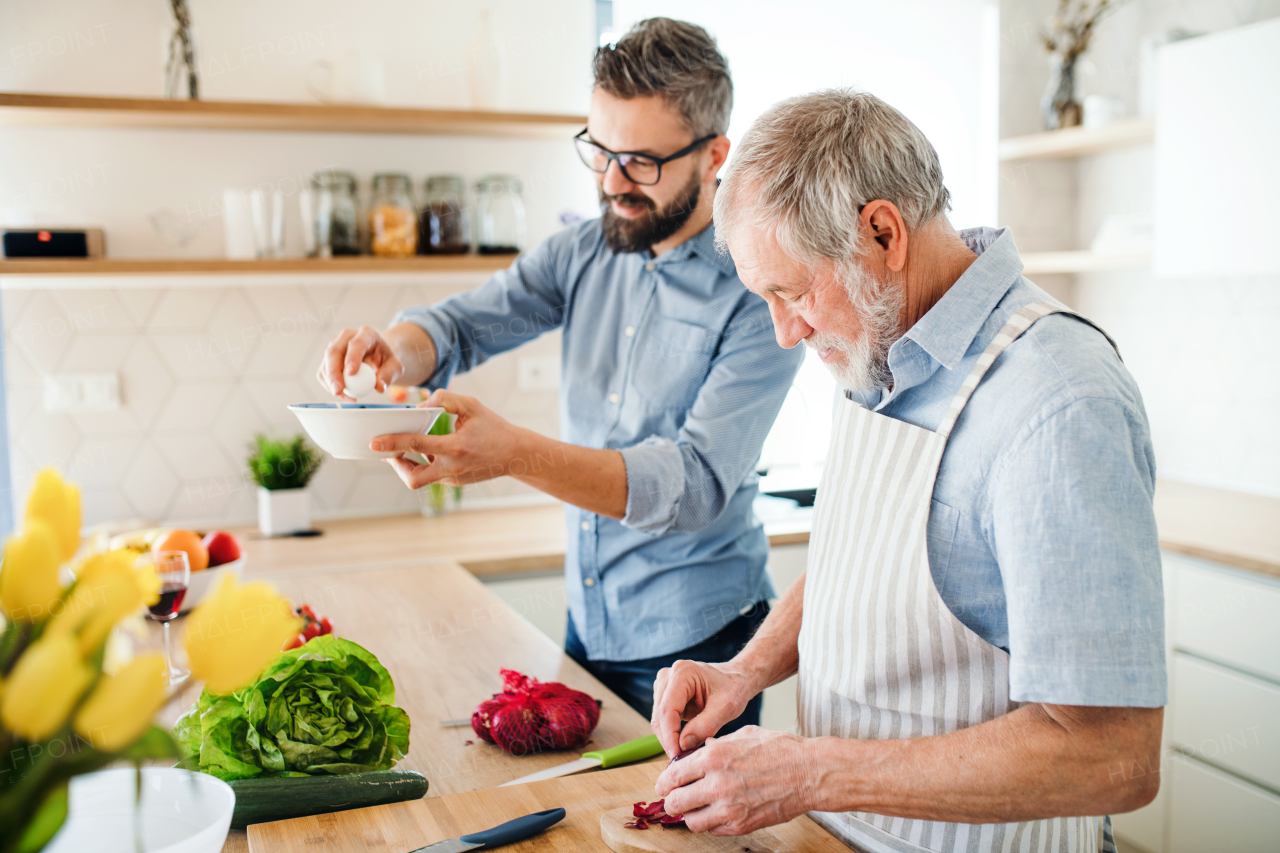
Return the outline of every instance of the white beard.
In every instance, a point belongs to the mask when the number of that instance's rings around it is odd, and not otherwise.
[[[843,388],[854,391],[872,391],[891,387],[892,375],[887,364],[888,350],[901,335],[900,329],[903,288],[893,283],[876,281],[852,263],[844,272],[843,281],[852,308],[860,323],[862,332],[855,341],[827,332],[815,333],[805,340],[805,344],[815,349],[833,349],[844,357],[836,362],[823,362]]]

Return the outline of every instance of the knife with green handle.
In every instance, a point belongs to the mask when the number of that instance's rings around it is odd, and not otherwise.
[[[560,765],[542,770],[502,784],[500,787],[546,780],[598,768],[605,769],[646,759],[661,754],[663,749],[656,736],[652,734],[605,750],[583,753],[579,759]]]

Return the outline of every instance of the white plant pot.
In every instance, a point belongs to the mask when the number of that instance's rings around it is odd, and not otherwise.
[[[258,510],[259,528],[264,536],[283,536],[311,529],[309,489],[305,488],[271,490],[258,486]]]

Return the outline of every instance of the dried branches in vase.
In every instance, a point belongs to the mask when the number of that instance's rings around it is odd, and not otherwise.
[[[1050,56],[1051,74],[1049,84],[1041,101],[1043,119],[1046,131],[1080,125],[1082,118],[1082,108],[1076,93],[1076,62],[1088,49],[1096,26],[1103,17],[1123,5],[1128,0],[1059,0],[1057,12],[1047,23],[1047,29],[1040,33],[1043,43]]]
[[[178,99],[184,68],[187,82],[187,98],[191,100],[199,100],[199,92],[197,66],[191,28],[191,19],[186,0],[171,0],[176,26],[169,43],[169,55],[165,70],[165,98]]]

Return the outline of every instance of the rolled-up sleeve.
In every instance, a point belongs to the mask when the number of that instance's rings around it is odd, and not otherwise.
[[[621,451],[626,465],[628,494],[623,526],[655,535],[701,530],[716,520],[757,462],[765,439],[783,403],[803,359],[803,348],[783,349],[777,345],[767,306],[760,297],[747,293],[726,329],[707,377],[675,439],[655,435]]]
[[[508,269],[496,273],[475,290],[455,295],[432,306],[415,306],[401,310],[394,318],[393,323],[411,322],[423,329],[431,338],[437,352],[437,369],[423,384],[432,389],[446,387],[456,373],[469,371],[492,356],[512,349],[562,325],[565,311],[563,241],[552,238],[516,259]]]
[[[990,492],[994,546],[1004,584],[1009,622],[1010,691],[1013,701],[1078,705],[1157,707],[1167,703],[1163,597],[1158,538],[1152,503],[1155,469],[1145,418],[1127,401],[1085,397],[1054,410],[1009,449],[997,468]]]

